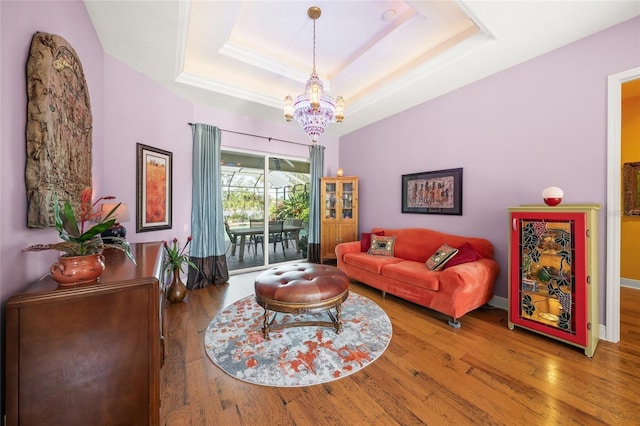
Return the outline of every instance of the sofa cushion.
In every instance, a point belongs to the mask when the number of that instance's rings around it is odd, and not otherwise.
[[[362,252],[354,252],[350,253],[346,253],[343,258],[344,263],[376,274],[380,274],[383,267],[390,264],[401,262],[404,260],[395,257],[379,256],[372,256]]]
[[[397,237],[394,247],[394,256],[408,260],[413,260],[424,264],[440,245],[447,244],[452,247],[459,247],[468,242],[477,252],[487,259],[493,259],[494,253],[493,246],[490,241],[482,238],[462,236],[447,234],[430,229],[420,228],[411,228],[393,229],[374,227],[371,232],[385,231],[385,236],[394,235]]]
[[[439,277],[442,272],[431,271],[427,269],[423,263],[411,261],[403,261],[398,263],[384,265],[382,269],[382,274],[384,277],[392,279],[418,287],[434,291],[439,291]]]
[[[458,251],[459,250],[446,244],[442,244],[425,263],[427,268],[432,271],[437,271],[443,268],[446,263],[453,257],[457,254]]]
[[[396,238],[395,236],[380,236],[373,234],[371,237],[371,246],[367,253],[371,255],[388,256],[394,257],[394,245]]]
[[[450,267],[461,264],[475,261],[484,258],[468,243],[466,243],[458,248],[458,253],[445,264],[444,269],[450,268]]]
[[[366,253],[369,249],[371,245],[371,235],[374,234],[380,236],[384,236],[384,231],[378,231],[380,232],[372,233],[363,233],[362,232],[360,241],[361,245],[361,251]]]

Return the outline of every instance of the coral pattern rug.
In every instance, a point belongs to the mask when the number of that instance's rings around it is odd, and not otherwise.
[[[204,339],[205,349],[210,359],[228,374],[240,380],[260,385],[282,387],[294,387],[314,385],[331,381],[350,375],[372,363],[386,350],[392,335],[392,324],[385,312],[374,302],[363,296],[350,292],[348,299],[342,305],[343,331],[338,335],[332,327],[303,326],[270,331],[268,340],[264,339],[261,329],[264,311],[256,302],[253,295],[239,300],[219,313],[208,326]],[[327,312],[310,314],[289,314],[279,313],[275,322],[318,319],[328,320]]]

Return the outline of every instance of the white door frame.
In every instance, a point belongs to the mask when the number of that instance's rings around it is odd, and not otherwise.
[[[621,213],[621,122],[622,83],[640,78],[640,67],[628,70],[608,76],[608,133],[607,156],[607,198],[606,225],[607,231],[606,254],[606,317],[605,340],[616,343],[620,341],[620,253]]]

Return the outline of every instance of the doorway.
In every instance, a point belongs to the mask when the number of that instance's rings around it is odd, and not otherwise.
[[[222,189],[227,248],[226,252],[227,264],[230,273],[237,273],[263,269],[268,266],[284,262],[299,261],[303,258],[300,241],[305,232],[304,222],[308,222],[308,192],[310,173],[309,159],[288,158],[264,153],[224,150],[221,152],[222,172]]]
[[[605,339],[616,344],[620,339],[620,245],[621,223],[621,178],[620,174],[621,160],[621,150],[622,84],[629,81],[640,79],[640,66],[608,77],[608,132],[607,155],[607,196],[606,227],[607,231],[606,252],[606,320]]]

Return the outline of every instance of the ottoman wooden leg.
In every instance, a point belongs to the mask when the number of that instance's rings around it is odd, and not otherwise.
[[[262,329],[263,335],[265,339],[268,339],[269,331],[269,313],[268,309],[265,308],[264,313],[263,325]]]
[[[341,310],[341,305],[340,303],[336,305],[336,313],[335,317],[331,311],[332,310],[327,310],[327,312],[335,329],[337,334],[341,334],[340,333],[342,329]]]

